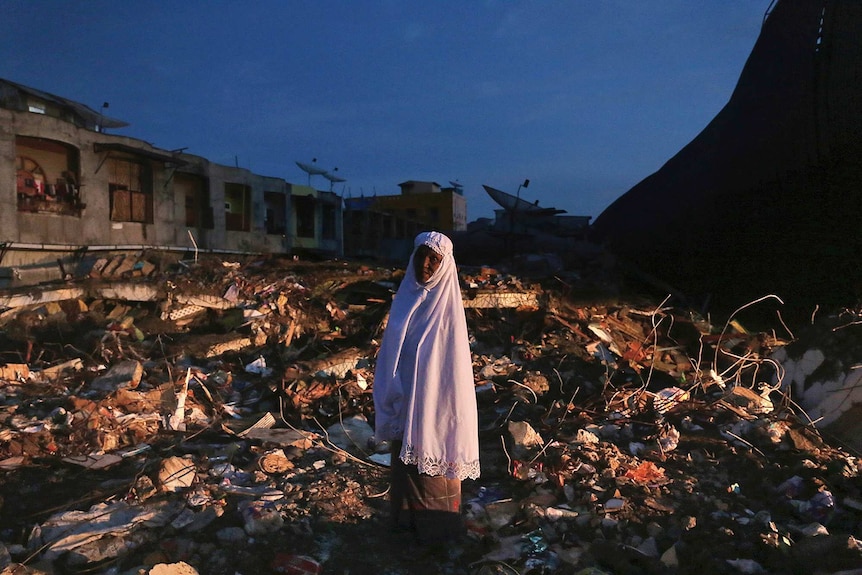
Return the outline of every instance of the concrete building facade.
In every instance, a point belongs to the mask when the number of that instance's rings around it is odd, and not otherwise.
[[[246,169],[221,165],[191,154],[161,150],[139,139],[106,133],[106,129],[127,125],[73,101],[0,79],[0,275],[6,285],[26,284],[60,278],[88,253],[159,250],[181,254],[201,251],[233,253],[318,253],[330,256],[342,256],[342,201],[338,195],[288,183],[283,179],[255,174]]]
[[[466,200],[458,188],[452,187],[443,188],[435,182],[409,180],[399,184],[401,195],[375,196],[375,206],[379,209],[408,220],[416,221],[426,228],[444,232],[453,232],[466,230],[467,220],[467,207]]]
[[[376,195],[371,197],[345,198],[344,216],[345,254],[354,257],[372,258],[390,261],[402,261],[409,256],[415,235],[422,231],[437,230],[451,235],[467,228],[467,203],[459,187],[443,188],[436,182],[409,180],[399,184],[402,193],[395,195]]]

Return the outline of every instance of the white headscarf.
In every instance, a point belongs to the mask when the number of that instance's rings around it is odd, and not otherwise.
[[[451,240],[440,232],[425,232],[416,237],[405,275],[395,296],[377,360],[373,389],[376,435],[379,440],[403,440],[400,457],[405,463],[417,465],[420,473],[457,479],[478,478],[480,471],[478,445],[477,406],[466,321]],[[417,280],[414,265],[415,250],[424,244],[442,256],[442,263],[426,284]]]

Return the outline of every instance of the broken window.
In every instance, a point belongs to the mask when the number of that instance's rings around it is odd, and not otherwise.
[[[370,215],[370,223],[366,237],[371,241],[373,246],[376,246],[381,237],[381,230],[383,223],[383,214],[376,212],[372,212]]]
[[[436,224],[440,223],[440,211],[438,207],[427,207],[427,218],[428,222],[432,222]]]
[[[118,157],[110,157],[107,161],[109,184],[111,221],[124,222],[153,223],[152,173],[149,166],[126,158]]]
[[[322,239],[336,239],[336,208],[332,205],[324,205],[322,208],[322,223],[321,235]]]
[[[286,219],[287,207],[286,194],[275,192],[264,192],[265,216],[265,228],[267,234],[282,235],[286,234]]]
[[[78,180],[79,166],[79,155],[77,149],[60,142],[46,139],[18,136],[16,140],[16,186],[18,211],[59,214],[64,215],[80,215],[80,209],[84,207],[80,200]]]
[[[361,237],[363,233],[363,225],[365,220],[363,212],[351,210],[345,214],[345,227],[348,231],[349,235],[357,239]]]
[[[46,112],[46,106],[44,101],[34,99],[30,98],[28,101],[28,111],[32,113],[45,114]]]
[[[294,196],[294,201],[296,217],[296,233],[297,237],[308,238],[315,238],[315,199],[310,196]]]
[[[225,183],[225,229],[228,231],[250,231],[251,221],[251,188],[246,185],[234,183]]]
[[[189,174],[175,174],[174,179],[174,186],[178,193],[178,197],[184,198],[185,216],[185,226],[207,229],[213,229],[213,217],[210,199],[208,182],[205,178]]]
[[[392,215],[387,214],[383,216],[382,223],[382,233],[384,239],[389,239],[393,238],[394,221],[395,219]]]

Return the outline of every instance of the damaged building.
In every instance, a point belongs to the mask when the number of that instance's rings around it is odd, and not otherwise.
[[[453,236],[466,228],[467,202],[460,184],[452,183],[451,187],[442,187],[436,182],[410,180],[400,183],[401,193],[344,198],[345,255],[357,258],[386,260],[399,262],[406,260],[412,249],[412,241],[418,232],[425,230],[437,230]]]
[[[564,210],[553,207],[540,206],[538,200],[531,202],[520,197],[521,189],[529,186],[529,180],[525,180],[514,195],[488,185],[482,185],[486,192],[499,206],[494,212],[494,219],[482,218],[471,223],[466,230],[454,233],[453,238],[460,262],[476,265],[491,263],[516,268],[522,271],[540,271],[545,274],[558,273],[575,273],[587,261],[596,261],[601,248],[589,239],[591,216],[570,215]]]
[[[3,206],[0,271],[7,286],[62,279],[106,254],[135,253],[148,248],[179,257],[195,253],[236,253],[313,254],[337,258],[343,251],[341,198],[337,194],[253,173],[243,168],[218,164],[180,150],[164,150],[140,140],[108,132],[128,124],[106,116],[107,105],[98,112],[77,102],[6,80],[0,80],[0,200]]]

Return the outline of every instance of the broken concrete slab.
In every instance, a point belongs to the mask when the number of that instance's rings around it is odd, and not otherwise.
[[[537,309],[540,307],[539,296],[537,293],[529,292],[480,292],[475,294],[465,293],[463,299],[464,307],[468,309],[482,309],[497,308],[502,309],[513,308]]]
[[[86,288],[79,286],[73,286],[54,289],[36,290],[30,289],[25,292],[12,294],[0,295],[0,309],[6,310],[0,315],[0,319],[7,319],[11,313],[12,316],[18,311],[27,307],[52,302],[64,301],[77,299],[86,297],[87,292]]]
[[[89,292],[89,297],[98,297],[102,299],[132,302],[147,302],[158,301],[164,298],[165,292],[162,287],[153,284],[137,282],[139,283],[112,283],[108,285],[96,287]]]

